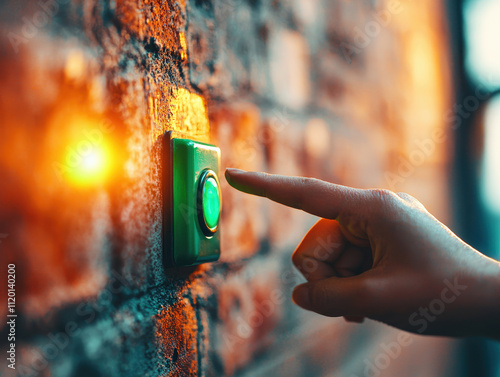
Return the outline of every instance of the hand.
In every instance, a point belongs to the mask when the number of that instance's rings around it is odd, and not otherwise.
[[[385,190],[364,190],[351,188],[309,178],[281,176],[227,169],[226,178],[230,185],[243,192],[268,198],[274,201],[312,214],[322,218],[312,227],[294,253],[291,260],[308,281],[296,287],[293,293],[293,301],[302,308],[327,316],[343,316],[353,319],[367,317],[415,333],[458,336],[477,335],[500,337],[500,263],[483,255],[462,241],[434,217],[414,198],[406,194],[398,194]]]

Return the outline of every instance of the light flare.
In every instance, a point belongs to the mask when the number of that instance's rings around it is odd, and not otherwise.
[[[86,187],[100,185],[106,182],[109,178],[112,171],[112,158],[113,154],[109,145],[103,141],[97,144],[92,144],[86,147],[86,144],[90,144],[87,140],[83,140],[78,143],[67,148],[65,163],[66,171],[68,180],[71,184],[82,187]]]

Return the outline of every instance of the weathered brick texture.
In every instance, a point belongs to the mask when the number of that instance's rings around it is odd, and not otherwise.
[[[385,347],[398,341],[401,332],[367,321],[364,325],[347,324],[341,319],[322,318],[294,307],[290,297],[293,287],[302,280],[292,267],[290,253],[315,219],[303,213],[235,192],[223,180],[222,255],[218,263],[191,268],[165,269],[162,264],[161,223],[162,204],[159,135],[169,129],[184,137],[215,143],[222,148],[222,166],[293,175],[307,175],[358,187],[385,187],[414,194],[442,220],[449,220],[447,178],[451,136],[446,134],[436,142],[432,136],[445,126],[443,116],[452,101],[449,82],[446,22],[441,3],[431,0],[275,0],[271,1],[195,0],[57,0],[25,1],[3,0],[0,6],[0,177],[0,221],[2,285],[7,262],[17,263],[17,375],[22,376],[348,376],[448,376],[455,343],[448,340],[410,336],[394,355]],[[115,160],[103,182],[83,187],[71,183],[71,162],[65,157],[85,146],[77,141],[107,146]],[[7,328],[2,324],[1,343],[4,350]],[[2,359],[1,375],[12,375]],[[0,317],[5,318],[5,307],[1,304]]]

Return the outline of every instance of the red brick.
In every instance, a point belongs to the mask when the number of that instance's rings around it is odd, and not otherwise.
[[[196,376],[198,368],[197,361],[197,333],[199,329],[197,327],[195,310],[186,298],[166,308],[159,313],[156,319],[156,325],[155,340],[161,351],[162,363],[169,361],[172,366],[169,375],[173,377],[192,376]]]
[[[262,170],[264,165],[263,156],[262,130],[259,110],[256,106],[246,103],[241,103],[230,106],[212,107],[210,116],[212,141],[221,147],[222,153],[221,168],[223,173],[227,167],[238,168],[251,171]],[[230,261],[251,256],[259,250],[259,241],[265,233],[266,223],[262,209],[262,200],[237,192],[228,185],[224,178],[222,178],[223,207],[222,220],[222,238],[221,243],[223,251],[221,257],[221,261]]]
[[[36,349],[39,339],[71,319],[71,307],[107,294],[104,288],[116,272],[128,282],[126,291],[112,296],[94,322],[77,318],[85,333],[48,367],[56,377],[68,366],[112,377],[148,370],[152,376],[217,375],[239,373],[294,376],[357,373],[359,359],[377,352],[379,342],[393,335],[386,327],[346,325],[341,319],[323,319],[294,307],[290,300],[291,284],[281,277],[291,266],[289,255],[314,219],[309,215],[231,190],[223,178],[222,253],[220,263],[165,271],[162,265],[161,153],[157,138],[170,129],[182,136],[218,144],[222,151],[222,166],[293,175],[307,175],[358,187],[386,186],[385,172],[398,172],[398,157],[410,157],[415,143],[440,127],[451,93],[446,70],[449,65],[442,4],[434,1],[405,2],[405,11],[393,19],[369,45],[347,61],[340,46],[356,41],[356,28],[363,28],[387,2],[359,1],[252,1],[239,3],[228,0],[194,1],[125,0],[112,3],[72,1],[15,52],[5,35],[0,40],[0,110],[4,126],[0,140],[0,171],[2,178],[0,233],[9,235],[0,244],[2,260],[15,259],[19,270],[18,298],[27,323],[36,327],[36,319],[49,311],[54,314],[24,342],[23,350]],[[83,124],[109,118],[116,127],[112,133],[118,165],[110,183],[87,191],[59,185],[50,166],[57,150],[66,148],[66,137],[77,134]],[[448,219],[447,141],[421,166],[401,182],[400,189],[412,192],[441,218]],[[393,364],[390,374],[405,375],[420,369],[425,376],[442,376],[450,343],[423,339]],[[13,0],[0,4],[1,13],[14,12],[3,28],[22,34],[21,20],[41,10],[37,1],[20,10]],[[152,334],[130,341],[124,328],[137,322]],[[102,353],[114,362],[102,362]]]
[[[309,52],[306,40],[298,33],[285,30],[280,30],[272,35],[269,48],[270,60],[270,72],[272,80],[275,97],[278,102],[283,105],[293,109],[300,109],[306,106],[309,101],[309,97],[311,93]]]
[[[217,328],[217,343],[213,345],[223,362],[225,375],[231,375],[237,370],[245,366],[255,357],[263,353],[275,340],[274,330],[283,314],[282,307],[285,297],[277,275],[276,262],[265,263],[261,261],[248,266],[245,270],[235,274],[227,279],[219,286],[217,294],[218,298],[218,314],[219,322]]]

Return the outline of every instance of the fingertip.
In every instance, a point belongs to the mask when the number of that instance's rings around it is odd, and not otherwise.
[[[227,168],[224,174],[224,177],[225,175],[227,181],[231,186],[240,191],[247,192],[248,190],[247,186],[244,182],[246,182],[245,177],[249,175],[250,172],[244,170],[233,168]]]
[[[229,176],[235,172],[239,171],[240,169],[235,168],[231,168],[229,167],[225,169],[225,175],[228,176]]]
[[[247,172],[241,169],[233,168],[226,168],[226,170],[225,172],[227,177],[228,175],[232,176],[239,173],[243,173]]]
[[[303,283],[305,284],[298,285],[294,290],[292,294],[292,299],[295,304],[307,310],[310,306],[309,290],[308,285],[307,283]]]
[[[225,170],[225,174],[224,175],[226,180],[230,185],[231,183],[231,177],[230,170],[229,168]]]
[[[225,177],[227,182],[232,186],[234,186],[234,177],[238,175],[240,173],[246,173],[243,170],[234,168],[226,168],[225,173]]]

